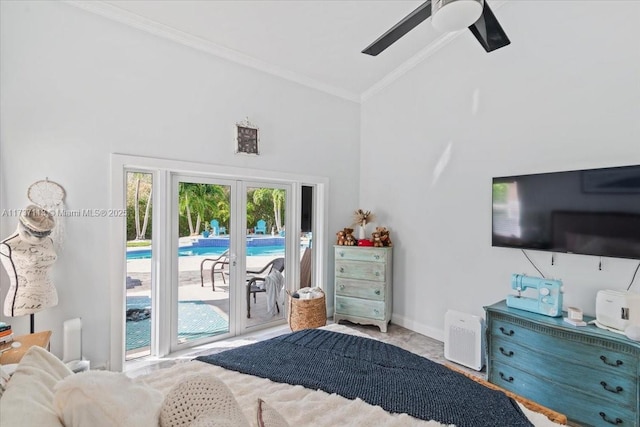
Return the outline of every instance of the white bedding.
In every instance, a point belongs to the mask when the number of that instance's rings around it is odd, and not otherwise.
[[[359,399],[350,400],[334,394],[307,389],[301,386],[292,386],[228,370],[221,367],[198,361],[189,361],[136,378],[136,381],[142,381],[165,394],[185,376],[195,373],[203,375],[213,375],[219,378],[230,388],[243,410],[246,417],[253,425],[257,425],[255,418],[257,401],[261,398],[281,414],[291,426],[335,427],[340,425],[357,426],[404,427],[415,426],[428,427],[443,426],[443,424],[433,421],[423,421],[404,414],[390,414],[378,406],[373,406]],[[531,411],[521,405],[523,411],[536,427],[559,426],[542,415]],[[330,325],[324,328],[334,331],[369,337],[343,325]]]

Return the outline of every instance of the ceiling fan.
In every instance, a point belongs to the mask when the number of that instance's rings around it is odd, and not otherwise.
[[[495,50],[510,44],[510,41],[485,0],[427,0],[362,51],[366,54],[376,56],[398,40],[419,24],[431,16],[434,26],[440,29],[451,31],[462,29],[468,27],[473,34],[487,52]]]

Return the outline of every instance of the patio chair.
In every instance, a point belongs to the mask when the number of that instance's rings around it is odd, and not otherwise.
[[[266,234],[266,222],[262,219],[257,221],[254,231],[254,234],[262,233],[263,235]]]
[[[254,305],[256,302],[256,294],[260,292],[266,292],[266,288],[258,286],[265,283],[265,278],[272,270],[276,270],[282,273],[285,267],[285,257],[277,258],[272,260],[259,270],[248,270],[247,274],[256,276],[249,277],[247,281],[247,289],[246,293],[247,303],[247,318],[250,318],[250,297],[253,293],[254,301]],[[278,305],[276,301],[276,307],[279,314],[280,311]]]
[[[211,234],[212,234],[215,236],[219,235],[220,229],[219,225],[219,221],[215,219],[214,219],[210,221],[211,230]]]
[[[203,277],[204,265],[207,262],[214,262],[211,266],[211,272],[210,274],[212,286],[212,290],[215,291],[215,285],[214,278],[216,273],[221,275],[224,283],[226,284],[225,271],[226,273],[225,266],[229,265],[229,249],[224,252],[216,258],[204,258],[201,262],[200,268],[201,286],[202,288],[204,285],[204,281]]]
[[[311,287],[311,274],[312,264],[311,253],[311,249],[306,247],[301,258],[300,267],[300,288]]]

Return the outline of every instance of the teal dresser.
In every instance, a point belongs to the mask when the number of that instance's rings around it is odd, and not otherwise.
[[[583,425],[598,426],[640,427],[639,402],[640,342],[633,341],[624,336],[589,325],[585,327],[575,327],[564,322],[562,317],[553,318],[507,307],[505,300],[485,308],[486,314],[488,363],[487,375],[490,382],[567,415],[570,421]],[[587,322],[593,318],[584,318]]]
[[[391,318],[392,304],[392,247],[365,247],[335,246],[335,289],[334,322],[338,324],[340,320],[346,320],[360,324],[369,324],[378,326],[382,332],[387,332],[387,325]]]

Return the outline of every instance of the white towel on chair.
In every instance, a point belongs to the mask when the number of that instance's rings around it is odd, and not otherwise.
[[[284,283],[284,279],[283,275],[279,271],[274,269],[266,276],[264,281],[265,285],[267,304],[267,313],[273,316],[277,313],[276,303],[280,294],[282,293]]]

